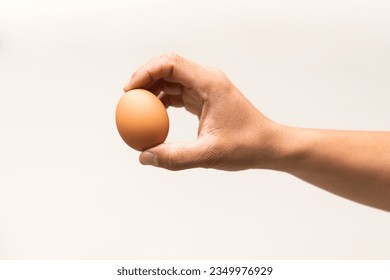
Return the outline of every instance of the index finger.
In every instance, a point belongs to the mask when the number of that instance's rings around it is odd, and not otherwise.
[[[148,88],[161,79],[169,82],[178,83],[188,88],[192,88],[195,82],[197,81],[200,70],[199,65],[184,58],[176,54],[166,54],[154,59],[153,59],[138,69],[132,76],[131,80],[125,85],[124,90],[127,91],[138,88]]]

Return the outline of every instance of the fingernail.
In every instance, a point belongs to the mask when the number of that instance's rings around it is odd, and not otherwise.
[[[123,89],[125,92],[128,91],[129,88],[131,84],[131,79],[129,79],[124,86]]]
[[[146,151],[147,152],[143,152],[140,156],[140,163],[144,165],[149,165],[158,166],[158,159],[156,155],[154,153]]]

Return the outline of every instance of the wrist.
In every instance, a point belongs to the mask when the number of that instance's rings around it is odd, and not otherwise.
[[[305,158],[308,139],[311,138],[307,135],[307,130],[273,123],[272,126],[269,140],[270,146],[267,159],[265,160],[260,168],[264,168],[269,169],[291,173],[294,169],[299,168],[299,165],[303,160]]]

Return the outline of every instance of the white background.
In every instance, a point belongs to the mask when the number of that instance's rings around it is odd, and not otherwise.
[[[138,153],[127,147],[117,134],[114,117],[116,104],[122,93],[122,87],[133,71],[152,57],[168,51],[174,51],[190,59],[222,69],[260,110],[272,119],[287,125],[322,128],[377,130],[390,130],[390,4],[386,1],[274,1],[28,1],[0,0],[0,259],[68,258],[187,259],[323,259],[379,259],[390,258],[390,217],[388,213],[339,198],[286,174],[263,170],[253,170],[233,173],[198,169],[174,173],[138,164]],[[168,142],[194,139],[197,129],[196,118],[179,109],[169,109],[171,127]]]

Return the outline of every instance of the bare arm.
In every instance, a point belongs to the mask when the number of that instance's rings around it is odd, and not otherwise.
[[[290,158],[284,166],[280,166],[280,170],[288,172],[306,181],[333,193],[355,201],[385,210],[390,211],[390,132],[343,131],[287,128],[290,132],[287,141],[284,143],[289,143],[290,149],[287,156]]]
[[[198,138],[191,143],[169,143],[159,145],[141,153],[140,162],[146,165],[152,165],[172,170],[176,170],[199,167],[234,171],[252,168],[263,168],[284,171],[337,195],[371,206],[390,211],[390,132],[374,132],[340,131],[294,128],[278,124],[270,120],[253,106],[223,72],[197,64],[174,54],[170,54],[153,59],[137,70],[125,87],[126,91],[135,88],[145,88],[155,93],[166,106],[182,107],[199,117]]]

